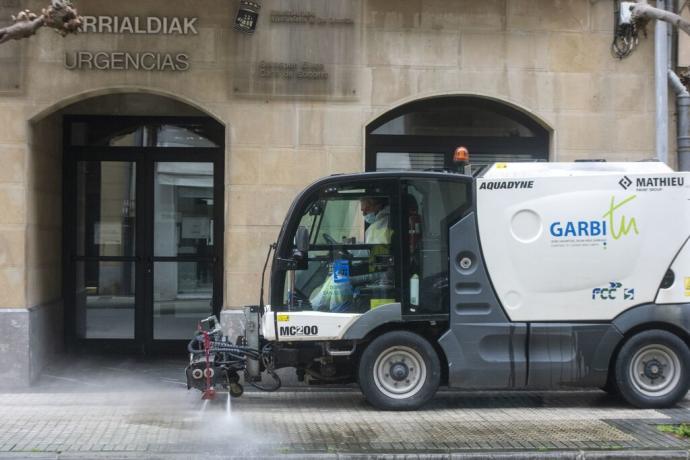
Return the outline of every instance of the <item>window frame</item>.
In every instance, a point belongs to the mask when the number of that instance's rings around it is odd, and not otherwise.
[[[144,149],[170,149],[176,151],[186,151],[191,153],[196,150],[209,151],[224,149],[225,143],[223,126],[207,117],[193,116],[185,116],[181,117],[169,116],[154,117],[150,116],[142,116],[84,115],[68,115],[64,117],[65,129],[65,147],[73,151],[87,151],[97,149],[108,149],[114,151],[132,151]],[[121,126],[126,127],[135,127],[147,129],[153,126],[161,126],[170,125],[184,128],[188,125],[202,125],[206,133],[199,136],[216,145],[202,146],[195,145],[185,146],[169,146],[147,145],[133,146],[101,145],[87,142],[83,143],[76,143],[73,139],[73,127],[81,122],[90,129],[97,129],[101,127]]]

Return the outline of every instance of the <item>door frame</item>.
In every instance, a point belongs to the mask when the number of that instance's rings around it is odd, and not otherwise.
[[[153,264],[157,261],[211,261],[213,265],[212,313],[219,316],[223,302],[224,244],[224,188],[225,154],[224,131],[213,139],[219,147],[139,147],[71,146],[71,124],[75,122],[106,123],[112,120],[127,120],[135,124],[158,123],[203,123],[214,129],[221,129],[222,125],[210,117],[93,116],[71,115],[63,117],[63,167],[62,252],[64,315],[64,322],[66,344],[71,347],[130,353],[156,354],[184,352],[188,339],[172,340],[154,340],[153,333]],[[135,322],[133,339],[90,339],[77,337],[76,324],[76,244],[77,216],[75,203],[76,195],[77,165],[78,161],[115,161],[134,162],[136,166],[136,188],[135,252],[134,257],[96,257],[104,261],[133,261],[135,268]],[[213,164],[214,206],[213,245],[212,256],[181,255],[168,257],[153,256],[154,200],[154,166],[156,162],[209,162]],[[92,258],[80,256],[80,260],[87,260]]]

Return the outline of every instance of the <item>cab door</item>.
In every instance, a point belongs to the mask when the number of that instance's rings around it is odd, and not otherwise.
[[[406,320],[448,320],[450,296],[449,231],[450,226],[459,220],[471,208],[471,180],[454,177],[450,180],[444,180],[438,177],[427,177],[422,176],[406,178],[402,182],[402,220],[403,236],[402,253],[403,261],[401,265],[403,280],[403,315]]]

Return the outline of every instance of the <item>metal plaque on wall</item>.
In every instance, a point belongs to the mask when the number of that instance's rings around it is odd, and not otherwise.
[[[237,0],[235,4],[237,11],[235,16],[245,21],[246,26],[233,28],[231,36],[230,77],[232,93],[238,96],[257,97],[293,97],[311,99],[345,100],[358,98],[357,85],[360,66],[361,26],[361,0]]]
[[[22,81],[22,50],[23,44],[21,40],[12,40],[0,45],[0,83],[0,93],[14,93],[21,91]],[[12,24],[11,16],[17,14],[21,9],[20,0],[0,0],[0,28],[8,26]]]

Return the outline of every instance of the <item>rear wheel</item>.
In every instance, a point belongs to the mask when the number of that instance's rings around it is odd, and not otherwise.
[[[690,381],[690,375],[688,367],[690,360],[690,351],[685,343],[677,336],[669,332],[661,330],[649,330],[637,334],[629,339],[622,347],[617,358],[615,371],[617,386],[623,398],[631,404],[641,408],[660,408],[672,406],[686,395]]]
[[[406,331],[393,331],[384,334],[372,341],[362,354],[359,364],[358,378],[360,386],[367,400],[377,408],[388,410],[410,410],[418,408],[429,400],[435,394],[440,382],[440,362],[436,352],[428,341],[419,335]]]

